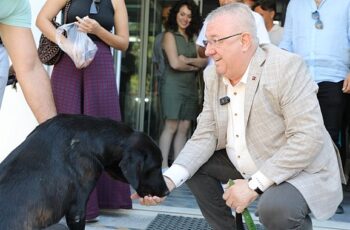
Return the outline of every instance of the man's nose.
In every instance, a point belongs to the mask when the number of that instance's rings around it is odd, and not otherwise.
[[[205,49],[205,55],[209,57],[210,56],[214,55],[215,54],[215,50],[213,46],[209,43],[208,43]]]

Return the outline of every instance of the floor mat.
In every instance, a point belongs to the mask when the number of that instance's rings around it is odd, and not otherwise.
[[[154,220],[150,223],[146,230],[212,230],[212,229],[203,218],[197,218],[178,216],[170,215],[158,214]],[[264,229],[261,225],[257,225],[257,230],[262,230]]]

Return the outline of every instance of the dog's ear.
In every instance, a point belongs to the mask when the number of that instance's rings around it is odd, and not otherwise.
[[[138,154],[135,152],[131,152],[125,151],[123,155],[123,157],[120,163],[119,162],[119,167],[120,167],[124,176],[132,187],[136,190],[138,189],[141,175],[143,170],[144,162],[142,155]]]

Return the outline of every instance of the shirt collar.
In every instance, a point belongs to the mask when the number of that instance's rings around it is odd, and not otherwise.
[[[245,84],[247,83],[248,75],[251,63],[251,61],[250,61],[248,66],[245,72],[240,80],[237,85],[241,83]],[[231,84],[228,78],[224,77],[223,78],[223,83],[226,85],[231,85]]]

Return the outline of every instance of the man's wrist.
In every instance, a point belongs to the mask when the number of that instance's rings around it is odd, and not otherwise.
[[[174,188],[175,190],[176,185],[175,184],[169,177],[165,176],[163,176],[169,191],[170,193]]]
[[[251,178],[248,181],[248,186],[251,190],[255,191],[258,195],[262,195],[263,193],[263,191],[259,188],[258,183],[257,181]]]

